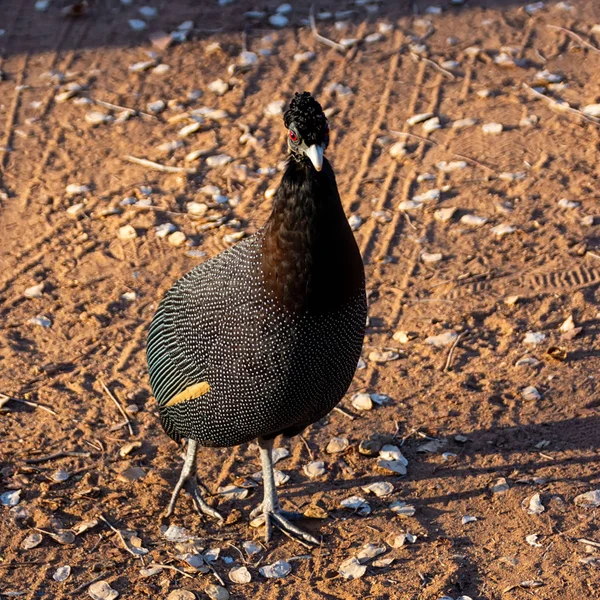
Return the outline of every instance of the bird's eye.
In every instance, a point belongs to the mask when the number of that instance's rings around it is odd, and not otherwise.
[[[293,130],[289,130],[289,137],[292,142],[296,142],[298,141],[298,137],[297,135]]]

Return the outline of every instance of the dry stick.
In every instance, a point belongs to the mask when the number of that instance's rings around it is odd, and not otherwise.
[[[120,530],[116,528],[112,525],[101,515],[98,517],[109,526],[111,530],[112,530],[116,533],[124,548],[131,554],[135,557],[143,560],[143,555],[138,554],[131,549],[127,544]]]
[[[197,170],[193,168],[167,166],[147,159],[135,157],[130,155],[125,155],[123,160],[163,172],[172,173],[177,173],[196,174]]]
[[[352,421],[355,420],[355,417],[349,413],[345,411],[345,410],[338,406],[334,407],[334,410],[341,413],[343,415]]]
[[[312,451],[307,441],[304,437],[304,436],[301,435],[299,436],[305,447],[308,453],[311,460],[312,461],[314,461],[314,456]]]
[[[88,458],[91,456],[89,452],[71,451],[57,451],[57,452],[44,456],[26,459],[23,461],[27,464],[35,464],[48,461],[53,460],[57,458],[68,457],[79,457]]]
[[[150,564],[148,568],[157,567],[159,567],[167,569],[172,570],[188,578],[193,578],[190,574],[186,573],[183,571],[174,566],[160,563],[156,563],[154,562]]]
[[[226,587],[226,583],[224,581],[209,561],[203,559],[204,564],[208,567],[219,582],[223,587]]]
[[[586,121],[593,124],[600,125],[600,119],[593,117],[591,117],[582,112],[567,105],[562,104],[556,100],[536,90],[525,83],[522,83],[523,87],[531,94],[536,97],[542,99],[555,111],[561,113],[568,113],[573,114]]]
[[[548,28],[561,31],[567,34],[568,36],[577,41],[585,47],[591,50],[600,54],[600,49],[596,47],[582,38],[577,34],[570,30],[559,26],[553,25],[547,25]]]
[[[455,80],[455,76],[449,71],[445,69],[439,65],[434,61],[424,57],[422,57],[413,52],[410,53],[414,60],[418,61],[422,61],[431,66],[452,80]]]
[[[346,49],[344,46],[319,34],[317,30],[316,25],[314,14],[314,5],[312,5],[309,14],[309,19],[310,25],[313,35],[316,40],[337,50],[345,53]]]
[[[454,352],[461,338],[465,335],[466,331],[462,331],[457,337],[452,345],[450,349],[442,371],[445,372],[449,371],[453,358]]]
[[[129,418],[124,410],[116,398],[107,387],[101,379],[99,381],[102,387],[107,394],[115,404],[121,414],[124,418],[126,422],[131,436],[135,435],[134,434],[133,429]]]
[[[51,409],[43,405],[36,402],[19,399],[0,393],[0,406],[9,401],[17,402],[31,407],[38,408],[47,412],[55,416],[59,415]]]
[[[156,115],[154,115],[139,110],[126,107],[114,104],[105,101],[99,100],[91,97],[87,97],[94,103],[99,105],[110,109],[117,110],[121,110],[128,111],[145,116],[150,118],[157,119]]]

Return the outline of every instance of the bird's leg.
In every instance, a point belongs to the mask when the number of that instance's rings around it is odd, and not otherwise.
[[[196,456],[198,444],[197,440],[188,439],[186,457],[181,472],[180,477],[175,487],[165,514],[166,518],[172,515],[174,507],[180,492],[186,482],[189,482],[190,490],[195,506],[198,512],[220,520],[224,518],[204,501],[198,486],[196,471]]]
[[[291,536],[319,546],[319,542],[311,535],[289,522],[289,514],[280,508],[275,482],[272,458],[272,454],[273,440],[265,440],[259,437],[258,444],[259,444],[263,475],[264,493],[264,497],[262,505],[262,510],[265,521],[265,540],[269,543],[272,533],[272,526],[274,525]]]

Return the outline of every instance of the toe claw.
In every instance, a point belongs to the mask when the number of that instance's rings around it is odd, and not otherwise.
[[[290,513],[286,511],[279,510],[277,511],[270,512],[265,513],[265,517],[267,525],[267,529],[265,537],[266,541],[270,541],[270,527],[271,523],[277,527],[289,536],[306,545],[306,543],[313,545],[319,546],[320,542],[315,537],[289,522],[289,514],[298,515],[298,513]]]

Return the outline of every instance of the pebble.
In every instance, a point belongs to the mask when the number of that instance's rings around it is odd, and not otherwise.
[[[411,337],[408,332],[407,332],[401,330],[397,331],[393,334],[393,340],[397,341],[400,343],[405,344],[415,337],[413,336]]]
[[[38,532],[34,532],[27,536],[21,543],[20,548],[27,550],[32,549],[38,546],[43,540],[43,536]]]
[[[227,234],[223,237],[224,242],[228,244],[233,244],[237,242],[243,238],[245,234],[244,230],[239,232],[238,232]]]
[[[529,386],[521,389],[521,395],[524,400],[529,401],[535,401],[540,400],[541,396],[538,390],[533,386]]]
[[[287,576],[292,571],[292,567],[287,561],[283,560],[278,560],[278,561],[270,565],[265,566],[260,568],[259,571],[264,577],[269,578],[282,578]]]
[[[575,497],[574,501],[575,505],[584,507],[585,508],[596,508],[600,507],[600,489],[581,494]]]
[[[193,201],[186,204],[186,209],[189,214],[198,217],[204,216],[208,210],[208,206],[205,203],[201,203]]]
[[[303,468],[304,473],[310,478],[313,479],[324,475],[326,471],[325,467],[325,463],[322,461],[314,461],[305,465]]]
[[[316,56],[314,52],[307,51],[307,52],[298,53],[294,54],[294,57],[293,57],[295,61],[301,64],[314,60],[315,56]]]
[[[66,581],[69,577],[71,573],[71,567],[68,565],[60,567],[54,572],[52,576],[54,580],[58,582],[62,582]]]
[[[100,580],[91,584],[87,590],[90,597],[94,600],[115,600],[119,596],[119,592],[114,589],[104,580]]]
[[[242,584],[251,582],[252,577],[248,570],[245,566],[241,566],[232,568],[229,572],[229,578],[233,583]]]
[[[201,125],[201,123],[197,122],[195,122],[185,126],[178,131],[178,135],[181,137],[186,137],[196,132],[200,129]]]
[[[465,525],[472,522],[476,522],[477,520],[477,518],[473,516],[467,515],[466,515],[462,517],[461,522],[462,525]]]
[[[367,567],[366,565],[360,563],[356,557],[351,557],[340,564],[338,571],[343,578],[347,580],[352,580],[360,578],[365,574]]]
[[[165,600],[197,600],[195,593],[191,591],[183,589],[177,589],[170,592]]]
[[[123,241],[132,240],[137,237],[137,233],[135,229],[130,225],[125,225],[120,227],[118,231],[118,238]]]
[[[492,493],[497,494],[504,494],[509,490],[509,486],[506,478],[498,478],[491,488]]]
[[[431,189],[424,193],[419,195],[413,196],[412,200],[419,203],[437,200],[440,198],[441,193],[439,189]]]
[[[583,107],[582,111],[586,116],[594,118],[600,118],[600,104],[590,104]]]
[[[463,119],[459,119],[453,122],[451,126],[454,129],[460,129],[467,128],[473,126],[477,124],[477,120],[472,118],[465,118]]]
[[[535,493],[530,499],[527,510],[528,514],[540,514],[545,511],[545,507],[542,505],[540,495],[539,493]]]
[[[148,111],[149,112],[153,114],[157,114],[161,112],[166,108],[166,104],[165,101],[161,100],[158,100],[147,103],[146,107]]]
[[[395,143],[390,147],[389,152],[390,156],[394,158],[401,158],[407,155],[408,152],[406,146],[405,142],[401,141]]]
[[[396,360],[400,358],[400,354],[391,350],[387,350],[383,351],[374,350],[368,355],[368,359],[372,362],[380,364]]]
[[[378,481],[380,482],[375,482],[361,488],[364,492],[368,493],[372,493],[379,497],[385,497],[390,495],[394,491],[394,487],[392,483],[383,481]]]
[[[365,43],[375,43],[381,41],[383,38],[383,34],[379,33],[380,32],[376,32],[366,36],[364,39]]]
[[[358,393],[354,395],[352,401],[352,405],[356,410],[363,411],[367,411],[373,409],[373,402],[369,394],[365,393]]]
[[[221,79],[217,79],[208,84],[208,89],[212,92],[219,96],[223,96],[229,89],[229,84]]]
[[[167,154],[171,153],[176,150],[180,148],[185,144],[180,140],[174,140],[172,141],[166,142],[157,146],[157,150],[162,153]]]
[[[27,298],[38,298],[42,297],[43,292],[44,288],[44,282],[37,284],[30,287],[26,288],[23,295]]]
[[[170,71],[170,66],[166,64],[160,64],[158,65],[152,69],[152,73],[153,73],[157,75],[161,75],[165,74]]]
[[[326,452],[330,454],[339,453],[344,452],[349,446],[349,442],[347,438],[337,437],[333,437],[329,442],[326,448]]]
[[[187,239],[186,235],[180,231],[176,231],[168,236],[167,240],[169,244],[175,247],[179,247],[183,245]]]
[[[425,263],[435,263],[440,262],[443,258],[442,254],[440,253],[434,253],[422,252],[420,256],[421,260]]]
[[[68,196],[83,195],[89,192],[90,190],[89,186],[80,184],[68,184],[65,190]]]
[[[490,232],[494,233],[497,237],[502,237],[509,234],[513,233],[517,230],[513,226],[505,224],[500,224],[500,225],[493,227]]]
[[[357,231],[361,225],[362,223],[362,219],[359,215],[353,214],[348,219],[349,224],[352,231]]]
[[[130,19],[128,22],[131,29],[138,32],[143,30],[147,28],[147,24],[142,20],[138,19]]]
[[[558,205],[562,208],[572,209],[580,207],[580,203],[576,201],[572,201],[565,198],[563,198],[558,201]]]
[[[414,210],[422,208],[423,204],[419,202],[412,200],[408,200],[406,201],[400,202],[398,206],[398,209],[402,211],[407,211]]]
[[[446,222],[452,219],[457,209],[454,207],[445,208],[439,209],[434,212],[434,220],[441,222]]]
[[[37,316],[29,319],[27,322],[31,324],[38,325],[45,328],[51,327],[52,323],[52,321],[48,318],[44,316],[39,315]]]
[[[499,123],[487,123],[482,126],[482,130],[484,134],[492,135],[496,135],[501,133],[503,130],[503,125]]]
[[[423,131],[427,132],[431,132],[433,131],[441,128],[441,124],[439,119],[438,117],[434,117],[430,119],[429,119],[422,124],[422,127]]]
[[[226,154],[220,154],[211,156],[206,159],[206,164],[210,167],[221,167],[226,165],[232,161],[232,157]]]
[[[484,225],[489,220],[486,218],[481,216],[470,214],[466,214],[461,217],[460,222],[466,225],[473,227],[478,227]]]
[[[345,508],[351,509],[361,516],[366,516],[370,514],[372,509],[368,503],[362,497],[356,496],[352,496],[345,499],[340,502],[340,505]]]
[[[425,343],[433,346],[438,348],[442,348],[450,345],[457,339],[458,335],[455,331],[448,331],[447,332],[434,336],[430,336],[425,339]]]
[[[128,71],[135,73],[140,73],[145,71],[151,68],[156,64],[154,60],[150,60],[148,61],[141,61],[133,64],[128,67]]]
[[[209,584],[205,589],[206,593],[211,600],[229,600],[230,596],[229,592],[223,587],[219,585],[213,584]]]
[[[406,124],[413,125],[418,124],[429,120],[430,119],[434,117],[434,113],[423,113],[415,115],[414,115],[408,118],[406,122],[408,123]]]
[[[177,228],[174,224],[170,223],[163,223],[155,228],[155,233],[158,238],[165,238],[169,235],[177,230]]]
[[[268,20],[270,24],[275,27],[282,28],[288,25],[289,19],[282,14],[277,13],[277,14],[270,16]]]
[[[417,512],[414,506],[407,503],[408,502],[398,500],[390,504],[390,509],[397,515],[401,517],[412,517]]]
[[[443,172],[450,172],[463,169],[467,167],[467,162],[463,161],[452,161],[448,162],[444,161],[439,161],[436,166],[439,170]]]
[[[527,332],[523,340],[524,344],[534,345],[538,345],[542,343],[546,340],[546,335],[541,332]]]
[[[386,547],[382,545],[381,547],[371,543],[367,543],[361,548],[356,557],[360,564],[364,564],[372,560],[378,556],[386,552]]]
[[[89,124],[93,126],[98,126],[98,125],[107,123],[113,120],[113,117],[98,111],[92,111],[85,114],[85,121]]]
[[[388,223],[392,221],[392,215],[389,211],[384,210],[380,211],[373,211],[370,216],[378,222],[383,224]]]

